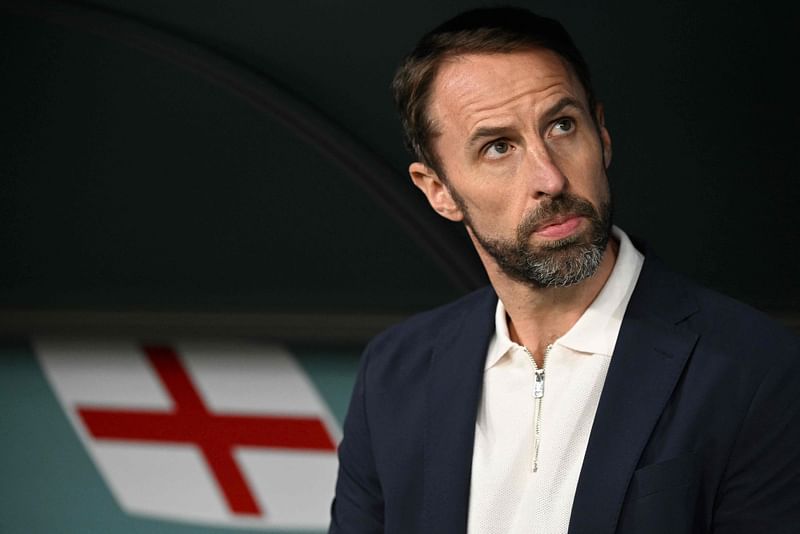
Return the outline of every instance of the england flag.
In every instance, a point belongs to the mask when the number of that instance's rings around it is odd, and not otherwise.
[[[131,514],[201,524],[264,529],[325,529],[337,471],[336,447],[341,435],[338,425],[306,374],[288,351],[279,346],[253,343],[194,341],[143,344],[118,340],[40,339],[33,342],[38,359],[64,411],[121,508]]]

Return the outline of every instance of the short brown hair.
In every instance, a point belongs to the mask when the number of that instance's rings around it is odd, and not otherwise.
[[[407,147],[416,158],[430,167],[443,177],[440,161],[430,144],[435,133],[434,125],[428,114],[428,105],[432,85],[442,61],[455,56],[472,53],[506,53],[533,48],[548,49],[558,54],[568,62],[582,85],[587,97],[590,113],[594,117],[596,102],[592,87],[588,65],[563,26],[555,20],[537,15],[525,9],[513,7],[475,8],[445,22],[423,36],[415,48],[403,61],[395,74],[392,84],[394,99],[400,115]]]

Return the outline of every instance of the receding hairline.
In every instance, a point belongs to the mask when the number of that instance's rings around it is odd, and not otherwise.
[[[435,170],[439,167],[439,159],[431,148],[432,134],[440,135],[440,126],[429,118],[431,87],[439,75],[441,66],[469,54],[500,54],[539,49],[550,50],[565,60],[580,83],[590,109],[595,109],[596,99],[587,62],[569,34],[559,21],[536,14],[525,8],[502,6],[478,8],[464,12],[444,22],[423,36],[397,68],[391,84],[395,103],[401,119],[406,146],[415,158]]]
[[[566,102],[584,110],[596,124],[596,109],[599,103],[591,104],[587,89],[570,61],[559,52],[545,46],[529,43],[523,43],[517,48],[501,51],[492,50],[478,51],[469,48],[450,50],[437,57],[430,74],[430,80],[423,97],[420,102],[424,119],[428,126],[428,135],[427,140],[435,162],[430,162],[441,168],[441,159],[434,149],[433,143],[442,133],[438,126],[438,122],[432,111],[432,103],[441,75],[442,67],[449,63],[454,63],[462,61],[469,56],[505,56],[517,54],[536,53],[544,53],[557,59],[571,79],[580,90],[580,98],[568,97],[561,98],[557,105],[562,105]],[[439,171],[443,173],[444,169],[442,167]],[[423,162],[428,166],[428,162]]]

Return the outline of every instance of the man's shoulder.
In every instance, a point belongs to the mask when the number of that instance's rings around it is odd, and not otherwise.
[[[696,327],[707,336],[712,336],[723,344],[738,347],[738,352],[751,351],[751,354],[761,354],[771,352],[776,355],[785,354],[787,348],[797,358],[800,345],[800,337],[786,326],[764,312],[720,292],[698,285],[694,290],[701,312],[693,319]]]
[[[720,348],[720,352],[732,355],[762,355],[761,363],[773,358],[783,359],[787,358],[797,359],[800,355],[800,336],[772,317],[750,305],[718,291],[705,286],[667,268],[658,259],[647,256],[645,263],[658,272],[658,277],[669,278],[671,287],[685,292],[686,299],[691,301],[694,309],[679,325],[696,333],[705,345],[709,345]],[[658,301],[651,304],[658,307]]]
[[[469,316],[477,313],[481,321],[493,321],[497,298],[492,286],[486,286],[444,305],[413,315],[376,335],[367,346],[367,353],[388,354],[400,352],[407,354],[412,351],[429,350],[449,336],[456,335],[456,331],[466,322],[472,321]]]

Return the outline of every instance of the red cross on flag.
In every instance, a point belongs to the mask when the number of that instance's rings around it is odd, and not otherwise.
[[[43,369],[67,415],[120,506],[129,513],[169,519],[230,526],[321,529],[327,526],[337,467],[335,450],[341,431],[307,376],[289,353],[278,346],[228,342],[182,342],[170,344],[137,344],[132,342],[89,340],[38,340],[33,344]]]

